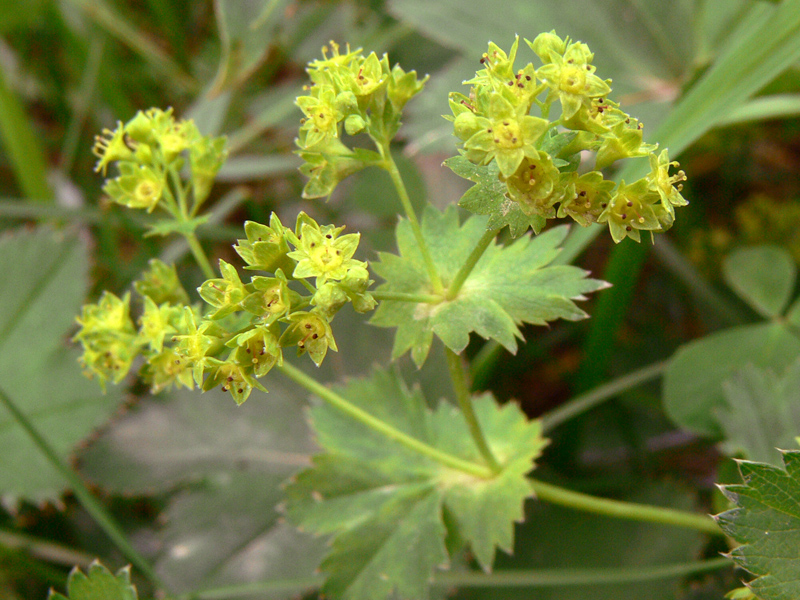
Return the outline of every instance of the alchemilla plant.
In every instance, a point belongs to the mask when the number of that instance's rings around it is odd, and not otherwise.
[[[442,212],[429,205],[417,215],[390,150],[407,103],[423,90],[426,80],[378,56],[332,43],[306,68],[310,81],[296,103],[303,115],[296,142],[307,182],[302,193],[306,199],[328,197],[344,178],[370,166],[388,172],[405,211],[396,228],[397,253],[382,252],[373,263],[359,252],[359,234],[336,224],[321,224],[303,212],[288,226],[274,213],[268,223],[247,222],[235,247],[240,264],[220,260],[214,273],[193,231],[208,218],[200,211],[226,155],[224,139],[203,136],[192,122],[177,119],[170,110],[150,109],[97,139],[98,171],[111,174],[103,189],[111,200],[127,207],[165,215],[150,233],[184,235],[206,279],[193,295],[182,288],[174,266],[154,260],[134,285],[135,295],[104,292],[98,302],[84,306],[75,340],[83,346],[82,369],[102,384],[122,382],[134,367],[154,393],[173,387],[226,390],[237,403],[262,401],[252,393],[266,390],[276,370],[324,401],[311,409],[311,422],[322,452],[285,487],[285,512],[303,530],[332,537],[322,568],[326,598],[426,598],[433,571],[447,567],[465,549],[488,572],[498,549],[512,552],[514,524],[523,519],[523,501],[534,496],[547,501],[718,533],[717,525],[707,516],[593,498],[530,478],[545,440],[540,421],[530,421],[513,403],[500,404],[489,394],[473,396],[461,356],[473,332],[516,352],[523,324],[543,325],[557,319],[578,320],[587,316],[576,303],[607,285],[574,266],[552,264],[569,228],[550,221],[564,218],[581,226],[606,225],[614,242],[669,230],[685,201],[680,192],[685,176],[665,150],[643,141],[643,126],[612,99],[611,83],[597,74],[587,45],[550,32],[503,49],[491,43],[475,75],[449,97],[454,136],[459,140],[459,155],[444,162],[454,173],[474,183],[458,204],[473,215],[462,221],[455,205]],[[337,349],[335,316],[349,303],[357,313],[373,313],[372,324],[396,329],[392,359],[408,354],[423,369],[433,343],[443,343],[457,403],[428,401],[389,366],[339,388],[324,387],[294,364],[306,354],[316,366]],[[649,173],[636,181],[616,183],[606,177],[609,167],[626,160],[649,161]],[[127,574],[115,576],[97,567],[94,576],[129,586]],[[517,52],[529,46],[541,64],[520,64]],[[507,243],[497,242],[507,226]]]

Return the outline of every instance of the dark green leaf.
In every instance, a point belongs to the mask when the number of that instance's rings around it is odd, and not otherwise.
[[[788,369],[784,376],[779,378],[770,369],[759,369],[750,364],[724,383],[723,387],[726,403],[717,413],[725,438],[723,447],[729,455],[735,455],[741,452],[745,458],[756,461],[777,464],[778,454],[777,448],[793,447],[796,436],[800,435],[800,361],[795,361]]]
[[[65,348],[65,337],[79,311],[85,294],[88,257],[84,246],[76,239],[43,229],[35,231],[7,234],[0,239],[0,385],[62,457],[67,459],[75,446],[111,415],[118,405],[119,395],[115,389],[104,397],[99,386],[81,375],[77,351]],[[9,458],[0,471],[0,493],[40,500],[57,498],[66,484],[7,412],[0,410],[0,454]]]
[[[759,246],[738,250],[727,257],[723,264],[723,273],[727,282],[742,299],[765,318],[773,318],[779,316],[786,307],[794,290],[796,271],[794,260],[787,251],[775,246]]]
[[[152,533],[161,549],[154,563],[159,574],[177,590],[188,591],[207,586],[277,578],[309,578],[321,555],[321,544],[286,527],[275,509],[282,499],[281,483],[300,467],[307,465],[312,447],[302,415],[302,398],[279,378],[270,383],[270,393],[237,407],[224,393],[182,391],[169,398],[150,399],[135,406],[85,450],[81,458],[82,471],[95,483],[119,494],[172,494],[164,513],[165,525]],[[254,565],[253,557],[266,553],[277,557]]]
[[[513,544],[513,523],[522,519],[522,503],[532,493],[524,477],[545,444],[538,422],[529,422],[513,403],[500,409],[488,395],[474,399],[475,410],[487,439],[503,468],[497,476],[485,479],[446,467],[378,433],[326,404],[312,408],[312,422],[325,453],[314,457],[314,467],[301,473],[287,489],[289,516],[307,531],[334,535],[331,551],[321,568],[330,574],[322,590],[335,598],[374,600],[389,597],[393,592],[403,598],[426,598],[432,570],[449,562],[444,543],[443,507],[447,508],[461,539],[468,542],[485,569],[491,568],[496,545],[510,552]],[[375,372],[369,380],[356,380],[339,392],[355,405],[409,435],[451,455],[480,464],[481,459],[459,411],[449,404],[441,404],[431,412],[419,391],[410,391],[395,372]]]
[[[425,361],[434,333],[453,351],[460,352],[467,346],[471,332],[497,341],[513,353],[517,347],[516,337],[522,337],[517,325],[526,323],[542,325],[558,318],[577,320],[588,316],[572,301],[584,299],[584,294],[606,287],[604,282],[586,278],[587,272],[572,266],[547,266],[558,254],[558,246],[566,234],[568,228],[558,227],[536,237],[521,238],[507,248],[491,243],[467,279],[455,299],[434,304],[383,300],[371,322],[376,325],[397,328],[392,357],[397,358],[410,349],[418,367]],[[486,229],[486,219],[474,216],[459,226],[457,209],[451,206],[443,214],[430,207],[423,214],[422,231],[445,286],[452,280]],[[408,222],[404,220],[399,223],[396,234],[400,256],[381,252],[379,261],[372,268],[387,282],[378,287],[379,291],[429,295],[432,289],[422,257]]]
[[[588,514],[548,503],[528,501],[526,523],[517,526],[517,540],[512,557],[500,554],[495,565],[495,573],[500,577],[523,573],[562,573],[566,579],[573,570],[597,569],[605,573],[622,568],[634,571],[696,561],[706,541],[705,534],[686,529]],[[680,580],[676,577],[669,579],[647,580],[626,583],[596,582],[582,584],[541,586],[533,588],[490,586],[475,589],[470,590],[470,600],[674,600],[687,598],[679,589]],[[615,488],[614,495],[628,501],[683,510],[696,510],[696,495],[680,485],[640,480],[629,483],[636,488],[628,493]],[[587,479],[584,483],[597,489],[597,479]]]
[[[67,585],[68,598],[51,590],[48,600],[137,600],[138,596],[136,589],[130,582],[130,571],[128,567],[122,569],[114,575],[105,567],[96,560],[90,566],[87,574],[82,573],[79,569],[75,568],[70,574]]]
[[[722,385],[732,374],[749,364],[782,372],[800,356],[800,340],[781,323],[763,323],[732,328],[684,345],[674,355],[665,374],[663,388],[665,408],[669,416],[680,426],[701,435],[716,436],[721,433],[715,410],[724,405]]]
[[[739,462],[739,468],[744,484],[722,487],[723,492],[736,507],[717,516],[717,521],[725,533],[741,544],[730,554],[738,565],[757,576],[749,585],[760,600],[796,600],[800,595],[800,451],[786,451],[783,455],[785,470],[768,464],[745,461]]]

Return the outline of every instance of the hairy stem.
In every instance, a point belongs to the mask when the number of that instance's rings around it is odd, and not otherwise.
[[[733,567],[732,560],[724,556],[707,560],[656,566],[639,566],[628,568],[596,568],[574,569],[569,568],[524,570],[502,570],[491,573],[476,571],[435,572],[431,586],[452,588],[477,587],[508,588],[558,587],[574,585],[595,585],[628,583],[668,579]],[[248,598],[254,595],[275,592],[299,592],[319,587],[322,583],[322,577],[310,577],[305,579],[273,580],[233,585],[196,591],[178,596],[178,600],[230,600],[236,598]]]
[[[474,442],[490,469],[497,474],[501,469],[500,465],[493,453],[486,440],[473,408],[471,396],[460,357],[449,348],[445,347],[449,371],[458,403],[462,413],[465,419]]]
[[[184,236],[188,243],[193,256],[207,279],[211,279],[215,277],[215,273],[195,233],[185,233]]]
[[[544,415],[542,419],[542,428],[543,432],[549,431],[568,420],[635,386],[660,376],[667,369],[668,361],[662,361],[647,366],[632,372],[577,396]]]
[[[441,296],[430,294],[420,294],[400,292],[387,292],[376,291],[370,293],[376,300],[383,301],[399,301],[403,302],[436,304],[440,303],[443,299]]]
[[[434,263],[429,249],[422,233],[421,227],[396,164],[391,154],[389,142],[377,145],[383,160],[383,166],[389,174],[396,189],[407,218],[412,228],[413,233],[427,270],[434,292],[441,295],[445,290],[439,273]]]
[[[732,560],[726,557],[719,557],[708,560],[669,565],[643,566],[624,568],[554,569],[497,571],[493,573],[478,572],[474,571],[437,573],[432,585],[446,587],[559,587],[573,585],[594,585],[628,583],[672,578],[711,571],[733,566]]]
[[[329,389],[290,364],[285,362],[282,366],[274,367],[286,376],[319,397],[326,402],[345,413],[362,424],[410,449],[451,468],[482,478],[490,478],[494,475],[493,471],[484,466],[460,458],[442,451],[395,428],[351,403],[343,397]]]
[[[9,411],[18,425],[24,429],[30,438],[51,465],[69,484],[79,502],[106,534],[125,557],[154,585],[163,590],[168,589],[145,559],[131,544],[122,530],[105,508],[92,494],[77,473],[70,468],[58,455],[54,449],[4,391],[0,390],[0,401]]]
[[[722,531],[711,517],[674,509],[601,498],[569,490],[534,479],[529,479],[532,488],[538,499],[578,510],[617,518],[649,522],[693,529],[713,535],[723,535]]]
[[[0,530],[0,546],[15,551],[22,551],[37,559],[69,567],[79,566],[87,569],[95,557],[85,553],[44,539],[6,530]]]
[[[451,283],[447,292],[446,299],[450,301],[455,299],[464,283],[486,250],[502,228],[486,230],[465,262],[459,270]]]

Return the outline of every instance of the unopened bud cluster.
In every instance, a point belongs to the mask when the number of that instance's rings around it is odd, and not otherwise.
[[[95,170],[106,174],[109,165],[115,164],[120,175],[108,179],[103,189],[113,202],[132,208],[141,209],[151,212],[159,206],[174,216],[181,214],[185,217],[194,216],[208,196],[215,177],[226,158],[225,139],[203,136],[192,120],[175,120],[171,109],[165,110],[154,108],[146,111],[140,111],[127,123],[118,122],[115,131],[104,130],[102,136],[97,136],[93,151],[99,159]],[[190,175],[189,182],[183,182],[180,173],[188,161]]]
[[[506,185],[506,196],[528,216],[537,231],[543,227],[546,219],[569,216],[583,226],[596,222],[608,223],[613,240],[617,243],[627,236],[640,241],[640,230],[659,231],[668,229],[674,221],[674,207],[688,204],[680,193],[685,176],[682,170],[671,176],[668,171],[678,163],[670,161],[666,149],[656,156],[656,146],[643,142],[642,125],[609,99],[610,81],[599,78],[592,63],[594,55],[585,44],[560,38],[554,33],[546,33],[527,43],[544,64],[536,70],[531,62],[519,70],[514,65],[519,43],[518,37],[508,54],[492,43],[481,59],[483,67],[467,84],[472,86],[469,95],[450,93],[450,104],[455,135],[463,142],[461,153],[475,165],[496,164],[499,178]],[[617,185],[603,178],[601,170],[621,159],[649,156],[651,171],[647,176],[633,183]],[[594,170],[578,174],[580,152],[594,153]],[[553,121],[548,119],[552,105],[560,104],[560,117]],[[530,114],[535,105],[541,116]]]
[[[391,68],[386,54],[380,60],[374,52],[365,57],[360,49],[341,53],[338,45],[330,41],[330,47],[323,48],[323,58],[310,63],[306,69],[312,84],[306,87],[307,95],[298,96],[296,103],[305,115],[296,142],[299,148],[298,154],[306,161],[300,170],[310,178],[303,191],[304,198],[328,197],[342,179],[368,166],[380,164],[382,155],[366,148],[350,148],[343,141],[343,135],[354,136],[365,132],[375,143],[379,149],[393,138],[399,129],[401,113],[406,103],[421,90],[427,78],[419,79],[414,71],[406,72],[398,64]]]
[[[249,221],[245,225],[246,237],[233,246],[247,265],[245,269],[266,273],[252,276],[245,284],[234,267],[220,259],[221,277],[205,281],[197,290],[207,306],[188,306],[188,297],[179,283],[175,269],[155,259],[135,287],[144,305],[136,328],[130,314],[130,294],[119,298],[106,291],[97,304],[86,304],[78,321],[81,327],[75,338],[84,346],[83,365],[88,376],[97,376],[103,385],[109,380],[117,384],[127,375],[138,355],[145,360],[140,374],[155,392],[173,385],[209,390],[219,385],[241,404],[255,388],[266,391],[258,380],[283,361],[282,349],[296,346],[299,355],[306,353],[319,366],[329,349],[337,350],[330,324],[336,313],[349,301],[357,312],[371,311],[376,303],[367,290],[371,283],[366,263],[353,259],[361,235],[341,233],[344,228],[318,224],[304,213],[299,214],[295,230],[284,227],[274,213],[268,226]]]

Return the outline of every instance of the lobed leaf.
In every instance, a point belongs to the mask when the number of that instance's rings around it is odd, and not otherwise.
[[[499,169],[495,161],[486,166],[477,166],[463,156],[456,156],[444,161],[444,165],[448,167],[456,174],[475,183],[459,200],[458,205],[477,215],[490,215],[486,229],[497,229],[508,225],[511,237],[515,239],[527,232],[530,227],[538,234],[545,225],[546,220],[538,215],[527,215],[520,209],[520,204],[507,196],[507,186],[499,178]]]
[[[48,600],[137,600],[138,596],[136,589],[130,582],[130,571],[128,567],[122,569],[115,574],[111,573],[107,568],[96,560],[90,566],[86,575],[77,568],[73,569],[69,576],[67,584],[68,596],[64,596],[51,590]]]
[[[725,533],[742,545],[731,552],[731,556],[738,565],[757,576],[748,585],[761,600],[793,600],[800,597],[800,519],[800,451],[784,451],[783,458],[785,469],[762,463],[745,461],[738,462],[744,484],[723,486],[722,491],[737,507],[717,516],[717,521]]]
[[[729,329],[686,344],[675,353],[665,373],[663,384],[663,395],[666,412],[672,420],[685,429],[706,436],[719,436],[720,427],[716,411],[724,405],[723,382],[748,364],[761,368],[772,368],[779,372],[784,370],[800,356],[800,341],[784,324],[776,322],[742,326]]]
[[[758,246],[739,250],[726,257],[723,266],[723,274],[727,283],[744,301],[765,318],[773,318],[782,314],[788,304],[794,289],[797,270],[792,256],[785,250],[776,246]]]
[[[726,404],[716,412],[725,437],[722,447],[729,455],[741,454],[749,460],[776,464],[778,456],[776,448],[792,446],[796,437],[800,432],[800,360],[796,360],[780,378],[770,369],[760,369],[750,364],[724,383],[723,388]]]
[[[282,500],[281,483],[301,466],[307,465],[313,447],[302,417],[302,398],[279,379],[272,383],[270,395],[237,407],[223,392],[213,391],[201,395],[185,389],[171,396],[142,400],[93,441],[80,456],[81,470],[94,484],[121,495],[161,494],[167,502],[162,517],[164,524],[145,533],[160,550],[153,560],[157,572],[174,590],[188,592],[203,587],[255,581],[294,579],[308,581],[321,556],[322,544],[285,526],[275,508]],[[285,597],[277,593],[261,597],[278,598]]]
[[[490,445],[503,469],[494,477],[482,478],[451,469],[387,438],[328,405],[316,405],[311,412],[312,423],[324,452],[314,458],[313,467],[299,474],[287,488],[287,513],[303,529],[321,535],[333,534],[331,549],[320,568],[329,575],[321,591],[334,597],[352,600],[385,598],[395,594],[401,598],[428,598],[428,583],[434,569],[448,564],[443,513],[446,509],[460,538],[469,543],[478,561],[488,571],[491,567],[497,546],[509,552],[513,546],[513,525],[523,517],[523,501],[532,494],[525,477],[545,444],[538,422],[529,422],[513,403],[499,408],[489,395],[474,398],[475,411]],[[482,463],[459,410],[445,402],[430,410],[420,392],[409,390],[395,372],[375,371],[369,379],[355,381],[338,391],[352,403],[394,427],[438,449],[468,461]]]
[[[44,229],[7,234],[0,238],[0,382],[4,391],[65,460],[76,446],[111,415],[118,405],[119,393],[114,390],[104,397],[96,384],[82,377],[78,363],[79,353],[65,347],[65,336],[73,323],[85,295],[88,258],[85,247],[76,239]],[[0,454],[14,459],[6,461],[0,472],[0,493],[39,501],[58,497],[67,484],[7,412],[0,410]]]
[[[585,299],[584,294],[606,287],[604,282],[587,278],[587,272],[572,266],[547,266],[558,254],[558,246],[567,234],[567,227],[558,227],[536,237],[524,237],[505,247],[491,243],[470,274],[456,297],[436,303],[421,303],[397,301],[382,301],[371,322],[381,327],[398,327],[392,354],[395,359],[410,350],[417,366],[421,366],[426,359],[434,334],[456,353],[467,347],[471,331],[497,341],[512,353],[517,351],[517,339],[522,337],[518,326],[525,323],[542,325],[558,318],[577,320],[587,316],[573,301]],[[459,225],[457,209],[451,205],[443,214],[430,207],[423,214],[422,230],[435,264],[446,287],[452,281],[486,229],[486,218],[472,217]],[[380,261],[372,267],[387,282],[378,287],[378,291],[414,294],[431,294],[433,290],[420,252],[408,221],[400,221],[396,232],[399,255],[380,253]]]

